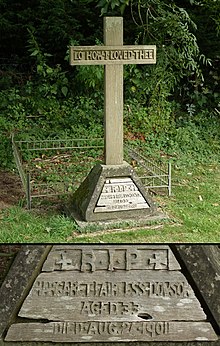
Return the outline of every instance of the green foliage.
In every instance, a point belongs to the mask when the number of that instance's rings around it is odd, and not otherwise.
[[[70,84],[66,76],[66,72],[63,71],[60,65],[51,66],[48,62],[52,55],[48,53],[44,53],[36,39],[34,30],[28,30],[29,34],[28,45],[29,54],[33,62],[33,68],[34,72],[30,78],[22,83],[21,87],[17,86],[8,88],[0,92],[0,105],[1,115],[0,122],[1,128],[0,132],[1,142],[0,148],[1,154],[1,166],[10,166],[12,159],[11,146],[10,142],[12,133],[20,131],[24,133],[23,137],[28,130],[31,136],[34,134],[42,138],[52,134],[65,131],[66,133],[71,132],[73,136],[88,135],[88,129],[92,126],[94,135],[100,132],[103,117],[102,113],[94,100],[87,97],[70,98],[70,91],[69,93]]]
[[[68,80],[66,76],[66,72],[63,72],[60,65],[56,65],[55,67],[50,67],[47,62],[47,59],[52,55],[47,53],[43,53],[34,35],[34,31],[28,30],[29,36],[28,44],[30,56],[35,58],[36,62],[36,73],[39,82],[37,91],[44,97],[58,96],[59,97],[62,95],[66,97],[68,92]],[[31,83],[27,83],[27,88],[30,88],[29,93],[31,93]]]
[[[135,99],[133,101],[129,100],[126,104],[124,114],[125,126],[128,132],[135,133],[137,137],[143,136],[146,137],[151,133],[160,135],[166,131],[167,133],[171,131],[175,125],[173,119],[173,112],[172,103],[166,102],[167,107],[165,112],[165,103],[163,100],[163,116],[161,116],[161,105],[159,102],[156,109],[152,107],[147,107],[141,104]]]
[[[183,1],[179,1],[139,0],[134,0],[130,1],[122,1],[126,6],[130,5],[131,15],[133,23],[129,20],[130,14],[124,13],[126,24],[133,28],[132,36],[137,44],[156,44],[157,48],[157,61],[156,66],[129,66],[125,67],[126,72],[125,79],[126,88],[125,90],[127,99],[136,99],[141,103],[150,108],[150,113],[153,113],[159,125],[161,117],[164,117],[164,124],[173,114],[173,108],[174,104],[178,105],[176,112],[177,116],[180,104],[183,111],[198,113],[202,111],[205,106],[211,109],[218,107],[219,99],[219,93],[218,88],[219,82],[218,71],[210,58],[206,56],[207,51],[201,51],[200,46],[203,48],[202,42],[198,41],[200,34],[204,37],[204,29],[200,22],[200,17],[197,18],[195,14],[199,13],[200,9],[203,16],[208,23],[212,22],[212,28],[219,19],[219,2],[214,2],[207,0],[205,3],[200,1],[193,1],[188,6]],[[102,8],[102,14],[121,7],[121,2],[117,2],[109,0],[103,0],[98,3]],[[211,19],[205,14],[206,10],[210,11]],[[212,31],[212,35],[217,32],[216,26]],[[216,90],[212,95],[213,82]],[[210,28],[207,25],[207,35]],[[212,85],[208,84],[210,79]],[[194,13],[192,8],[195,8]]]
[[[89,37],[87,44],[93,44],[95,37],[99,37],[101,22],[99,15],[99,11],[94,1],[88,0],[57,0],[52,2],[44,0],[39,1],[31,0],[27,2],[19,2],[16,0],[7,1],[3,0],[0,3],[0,32],[1,36],[0,49],[0,57],[13,59],[12,63],[27,64],[31,68],[29,64],[29,55],[26,48],[27,38],[27,29],[36,28],[36,37],[43,50],[53,55],[53,63],[58,64],[62,63],[68,43],[72,37],[81,43],[85,44]],[[99,25],[96,24],[100,21]]]
[[[116,9],[117,8],[119,8],[121,14],[123,14],[126,7],[129,4],[130,0],[100,0],[98,3],[98,7],[102,8],[101,9],[101,15],[107,14],[110,11],[112,11]]]
[[[82,95],[85,94],[85,89],[87,95],[94,98],[94,100],[97,100],[97,102],[101,107],[101,102],[99,101],[103,101],[103,96],[104,74],[104,67],[102,66],[77,66],[76,68],[75,87],[78,93]]]
[[[192,115],[183,113],[183,117],[176,122],[173,115],[168,117],[166,122],[166,117],[161,117],[161,121],[159,124],[155,113],[150,114],[148,108],[142,106],[136,102],[126,104],[125,113],[125,128],[126,138],[138,141],[136,145],[143,147],[146,154],[152,156],[160,157],[161,156],[168,156],[176,164],[180,166],[186,165],[189,166],[201,162],[206,163],[210,163],[214,161],[219,161],[220,139],[220,119],[213,113],[207,114],[207,111]],[[176,106],[175,104],[171,111],[174,115]]]
[[[144,87],[145,94],[141,91],[142,100],[147,97],[148,103],[153,113],[157,114],[158,119],[165,116],[165,119],[170,116],[172,107],[170,101],[178,91],[181,92],[181,81],[187,80],[189,84],[196,76],[197,83],[201,83],[203,77],[201,73],[199,48],[194,33],[191,31],[196,29],[196,26],[184,9],[177,6],[172,2],[163,2],[154,0],[152,1],[142,1],[132,3],[132,7],[133,19],[138,29],[138,35],[137,37],[138,43],[153,43],[157,45],[157,63],[155,67],[142,67],[143,73],[138,77],[139,81],[139,87],[136,94],[140,95],[139,91],[142,84],[142,91]]]

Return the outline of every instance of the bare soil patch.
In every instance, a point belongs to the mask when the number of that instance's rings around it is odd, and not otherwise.
[[[5,209],[17,204],[24,196],[24,194],[19,176],[11,172],[0,170],[0,210]],[[0,286],[10,267],[17,253],[21,246],[18,244],[14,245],[10,245],[0,244]]]
[[[11,172],[0,170],[0,210],[3,209],[7,208],[13,205],[16,205],[23,197],[24,199],[24,194],[19,176]]]

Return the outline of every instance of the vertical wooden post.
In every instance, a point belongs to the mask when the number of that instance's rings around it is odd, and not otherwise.
[[[123,163],[123,65],[119,63],[118,65],[105,65],[105,80],[104,85],[105,101],[104,105],[105,123],[105,165],[119,165]],[[123,18],[119,17],[106,17],[104,20],[104,44],[107,46],[123,46]]]

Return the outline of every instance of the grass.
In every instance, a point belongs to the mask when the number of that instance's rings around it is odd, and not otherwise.
[[[4,209],[0,213],[0,243],[7,243],[21,242],[36,243],[46,242],[53,243],[98,242],[125,243],[144,242],[146,243],[169,242],[219,242],[220,226],[220,163],[213,163],[211,164],[203,164],[191,166],[184,166],[180,169],[176,168],[173,172],[173,192],[171,197],[156,195],[154,198],[158,205],[169,215],[170,219],[164,222],[154,223],[145,227],[138,228],[134,226],[122,229],[112,229],[100,231],[95,227],[89,227],[83,230],[79,228],[73,220],[62,215],[59,210],[44,206],[37,209],[32,209],[30,212],[20,205]]]

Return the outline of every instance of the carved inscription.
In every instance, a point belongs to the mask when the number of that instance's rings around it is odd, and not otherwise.
[[[68,271],[47,273],[41,273],[35,282],[19,313],[19,317],[32,318],[38,318],[64,321],[71,318],[75,321],[89,321],[95,318],[101,321],[105,318],[110,319],[120,320],[126,317],[127,321],[142,320],[146,318],[142,315],[146,312],[149,316],[155,320],[163,319],[164,321],[184,319],[203,319],[205,316],[192,290],[183,276],[180,272],[173,272],[161,271],[159,279],[157,271],[147,271],[146,279],[143,275],[143,271],[139,270],[135,271],[117,271],[113,273],[96,271],[83,273],[77,272],[72,273]],[[189,305],[192,311],[189,317]]]
[[[180,267],[168,246],[164,245],[150,245],[129,246],[121,245],[116,247],[112,245],[98,246],[100,245],[93,245],[92,249],[85,245],[75,246],[69,246],[61,247],[57,245],[53,247],[53,248],[43,266],[43,271],[66,270],[85,272],[83,271],[114,271],[123,270],[127,271],[134,270],[179,270]]]
[[[145,208],[149,208],[149,206],[145,199],[131,178],[121,177],[123,178],[116,178],[106,179],[105,183],[102,190],[101,194],[98,200],[97,205],[94,212],[105,212],[118,210],[141,209]]]
[[[72,265],[72,260],[67,258],[66,254],[62,252],[60,254],[61,258],[60,260],[56,260],[55,263],[56,264],[61,266],[60,270],[72,270],[76,269],[76,267]]]
[[[156,46],[152,45],[153,46],[140,46],[135,46],[99,46],[89,46],[85,47],[81,46],[74,46],[70,47],[70,65],[98,65],[119,63],[122,64],[147,64],[156,63]]]
[[[91,322],[77,322],[67,321],[65,322],[51,322],[46,324],[40,323],[21,323],[12,325],[9,330],[5,340],[8,341],[47,341],[63,343],[64,342],[86,342],[127,341],[173,341],[214,341],[218,339],[210,324],[205,322],[166,322],[162,321],[150,322],[133,322],[123,321],[119,322],[111,321],[112,322],[107,321],[99,322],[95,321]]]
[[[69,323],[71,322],[57,323],[54,324],[53,334],[61,334],[84,335],[106,335],[113,335],[117,336],[122,335],[127,336],[129,332],[129,334],[137,336],[140,335],[146,335],[150,337],[150,338],[154,338],[159,335],[164,335],[168,334],[169,330],[169,323],[167,322],[114,322],[100,322],[94,321],[92,322],[77,322]]]
[[[169,253],[168,249],[158,249],[157,251],[143,247],[137,248],[115,249],[110,247],[105,249],[103,248],[95,249],[91,250],[86,248],[69,250],[60,250],[53,253],[53,257],[49,261],[47,269],[47,261],[44,266],[44,270],[74,270],[82,272],[93,272],[102,270],[103,271],[114,271],[123,270],[127,271],[134,270],[161,270],[159,269],[167,270],[169,265],[170,265],[174,262],[175,267],[179,268],[171,257]]]
[[[99,301],[93,302],[95,301],[81,301],[80,313],[84,315],[90,315],[99,316],[104,315],[111,316],[118,315],[116,316],[132,315],[137,314],[139,310],[139,304],[132,302],[118,302],[106,301],[108,302]]]
[[[31,293],[36,296],[59,297],[65,296],[74,297],[84,297],[93,298],[98,297],[111,298],[138,297],[143,296],[152,298],[159,297],[175,297],[184,298],[189,297],[189,285],[185,282],[118,282],[114,283],[110,282],[97,282],[95,281],[91,282],[69,281],[55,281],[51,282],[49,281],[37,280]]]
[[[91,246],[81,245],[61,247],[57,245],[53,247],[43,267],[43,271],[37,277],[18,314],[20,318],[30,319],[28,323],[14,323],[9,329],[5,340],[12,341],[50,341],[54,342],[133,341],[165,341],[185,340],[186,335],[189,340],[198,340],[195,338],[206,338],[214,340],[215,336],[211,326],[206,320],[206,316],[192,289],[183,274],[178,270],[179,268],[167,247],[152,248],[146,245],[128,246],[124,245],[112,246]],[[41,321],[48,320],[47,324]],[[176,270],[169,270],[170,267]]]

